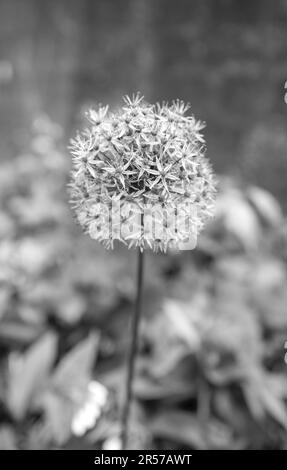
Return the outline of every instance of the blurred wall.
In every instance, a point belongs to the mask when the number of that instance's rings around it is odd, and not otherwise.
[[[82,108],[91,102],[102,101],[117,104],[122,94],[141,90],[149,100],[180,98],[190,101],[194,113],[208,123],[207,134],[209,154],[218,171],[239,171],[256,182],[257,180],[279,195],[282,200],[286,199],[285,181],[280,179],[286,170],[286,140],[287,106],[284,102],[284,83],[287,78],[287,0],[248,0],[9,0],[0,0],[0,158],[12,157],[26,142],[31,121],[43,111],[63,125],[68,137],[72,128],[79,125]],[[281,138],[281,146],[274,143],[274,131],[277,143]]]

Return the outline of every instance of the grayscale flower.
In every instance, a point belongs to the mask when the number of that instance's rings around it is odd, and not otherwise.
[[[201,131],[204,125],[186,112],[190,107],[181,101],[152,105],[147,102],[138,94],[131,97],[125,97],[122,108],[114,112],[109,112],[108,107],[101,106],[96,110],[89,110],[87,114],[90,126],[79,134],[71,142],[70,150],[73,156],[73,169],[71,175],[71,201],[78,220],[85,231],[108,248],[113,248],[115,239],[121,241],[129,247],[149,248],[155,251],[165,251],[169,248],[177,248],[189,238],[191,231],[196,238],[207,220],[213,215],[216,185],[212,169],[205,155],[205,145]],[[149,217],[150,227],[146,228],[147,217]]]

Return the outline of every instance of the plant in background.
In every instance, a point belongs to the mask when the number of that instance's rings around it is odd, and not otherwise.
[[[201,133],[202,123],[186,113],[189,107],[181,101],[175,101],[171,104],[152,105],[144,101],[143,97],[137,94],[131,98],[125,97],[123,107],[114,113],[108,111],[108,107],[101,106],[98,110],[89,110],[88,116],[91,126],[79,134],[71,143],[71,150],[74,164],[71,177],[71,201],[79,223],[92,238],[104,244],[105,248],[113,248],[116,239],[130,247],[137,247],[139,254],[136,303],[132,323],[132,337],[128,361],[128,370],[126,386],[126,395],[122,419],[122,447],[126,448],[128,441],[128,421],[129,417],[141,305],[143,277],[143,254],[145,249],[166,252],[168,248],[183,249],[195,248],[196,239],[206,221],[213,214],[215,194],[215,182],[212,170],[205,156],[204,140]]]
[[[264,189],[243,185],[229,177],[220,178],[220,192],[217,196],[215,217],[199,239],[197,249],[187,257],[178,253],[151,257],[146,267],[145,300],[147,315],[141,327],[143,349],[133,384],[134,404],[130,448],[185,449],[286,449],[286,412],[287,394],[284,346],[287,336],[286,301],[286,217],[274,197]],[[117,414],[124,342],[121,337],[133,299],[132,250],[118,250],[109,258],[99,245],[75,230],[66,203],[67,158],[59,140],[59,127],[40,117],[34,123],[30,149],[1,165],[0,258],[1,267],[0,306],[1,386],[0,449],[35,449],[72,448],[75,442],[82,448],[99,447],[106,449],[119,449]],[[104,393],[95,388],[95,381],[109,390],[107,405],[103,406]]]

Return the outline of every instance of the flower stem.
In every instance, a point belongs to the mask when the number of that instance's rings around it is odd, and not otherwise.
[[[125,388],[125,399],[123,408],[121,432],[122,447],[123,451],[127,449],[129,433],[129,420],[132,397],[132,389],[135,366],[135,362],[138,345],[138,341],[139,325],[141,313],[142,293],[144,262],[144,254],[139,248],[138,255],[137,282],[137,286],[135,306],[131,321],[131,341],[128,353],[127,366],[127,372]]]

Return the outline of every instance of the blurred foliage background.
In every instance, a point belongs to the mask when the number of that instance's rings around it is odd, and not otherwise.
[[[180,449],[287,449],[287,379],[284,358],[287,335],[287,281],[286,158],[287,142],[284,85],[286,78],[287,2],[222,0],[80,0],[0,0],[0,397],[0,449],[117,448],[119,407],[121,403],[128,323],[134,300],[135,253],[119,247],[113,252],[107,252],[87,238],[73,222],[65,190],[71,163],[66,148],[68,139],[74,129],[82,125],[82,111],[89,105],[99,101],[116,106],[123,94],[139,90],[151,101],[178,98],[190,101],[195,116],[207,121],[208,156],[221,177],[216,216],[202,236],[196,251],[147,256],[143,322],[135,392],[137,399],[133,405],[131,445],[135,448]]]

